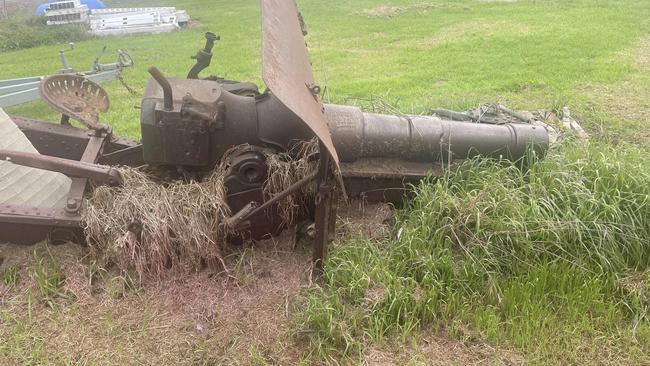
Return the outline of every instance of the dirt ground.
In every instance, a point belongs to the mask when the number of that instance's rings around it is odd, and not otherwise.
[[[237,363],[248,358],[248,354],[255,348],[282,358],[284,364],[299,357],[299,351],[290,351],[296,345],[288,343],[291,309],[289,301],[297,297],[302,286],[308,283],[310,265],[308,249],[301,247],[292,249],[290,237],[282,237],[273,242],[260,243],[253,249],[245,248],[239,257],[230,261],[234,278],[208,273],[197,273],[181,278],[169,278],[157,283],[149,283],[133,288],[128,279],[115,273],[107,273],[95,282],[91,277],[92,263],[88,261],[86,250],[74,243],[48,248],[44,243],[33,247],[19,247],[4,245],[0,248],[6,267],[21,263],[18,289],[4,292],[1,301],[5,308],[0,333],[8,343],[19,333],[20,324],[32,324],[27,337],[42,340],[38,345],[28,341],[15,342],[7,360],[1,364],[25,363],[17,349],[23,348],[28,353],[36,348],[43,349],[39,358],[57,363],[69,359],[102,364],[171,364],[214,364]],[[33,268],[38,266],[38,258],[49,256],[58,264],[65,276],[62,292],[67,298],[59,295],[53,310],[44,303],[37,303],[30,317],[27,310],[29,294],[39,295]]]
[[[288,231],[279,237],[239,249],[226,259],[233,276],[203,272],[136,286],[126,276],[96,267],[85,248],[77,244],[21,246],[0,244],[0,274],[10,268],[18,268],[16,287],[0,284],[0,345],[0,364],[50,363],[109,364],[295,364],[309,355],[309,338],[296,327],[295,319],[303,301],[302,292],[317,282],[311,275],[311,251],[308,239],[295,243],[293,232]],[[387,343],[385,349],[371,348],[363,356],[363,363],[368,365],[427,364],[519,364],[523,362],[519,356],[483,345],[467,344],[432,332],[425,332],[415,344],[403,349],[398,340]],[[379,239],[390,235],[391,207],[387,205],[368,205],[355,202],[340,211],[339,235],[358,232]],[[60,293],[49,302],[40,290],[38,270],[59,268],[64,278]]]

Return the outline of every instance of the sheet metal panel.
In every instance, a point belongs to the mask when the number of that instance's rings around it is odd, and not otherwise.
[[[299,18],[297,6],[294,0],[261,0],[262,18],[263,79],[268,87],[278,99],[303,120],[323,143],[333,159],[336,169],[336,173],[340,181],[340,171],[339,158],[333,143],[324,112],[324,107],[318,94],[313,94],[310,88],[316,85],[314,79],[310,61]]]
[[[0,161],[0,204],[12,204],[50,208],[59,208],[64,206],[71,183],[71,179],[62,174],[13,164],[9,162]],[[0,148],[33,153],[38,153],[27,138],[10,118],[0,108]]]

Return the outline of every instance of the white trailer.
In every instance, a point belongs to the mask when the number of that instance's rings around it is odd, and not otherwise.
[[[80,4],[80,0],[67,0],[53,3],[49,5],[45,15],[48,19],[47,24],[52,25],[75,23],[85,23],[89,25],[90,32],[97,36],[143,34],[171,32],[189,23],[190,18],[186,11],[178,10],[174,7],[120,8],[94,9],[89,11],[87,6]]]
[[[76,23],[87,23],[89,18],[89,9],[87,5],[82,5],[79,0],[65,0],[67,1],[62,1],[50,3],[45,11],[46,24],[51,25],[56,25]]]

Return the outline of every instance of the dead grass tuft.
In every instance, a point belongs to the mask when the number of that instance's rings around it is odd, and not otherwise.
[[[644,69],[650,68],[650,35],[641,39],[637,48],[636,63],[639,68]]]
[[[650,93],[650,91],[644,82],[644,76],[633,80],[627,80],[610,85],[596,84],[589,84],[581,87],[581,91],[588,95],[598,110],[603,112],[612,119],[611,126],[635,131],[631,136],[626,136],[627,141],[647,141],[650,137],[650,135],[644,127],[648,120],[650,122],[650,103],[647,97]],[[614,135],[609,130],[609,135]]]
[[[318,140],[315,138],[310,141],[298,141],[288,153],[267,154],[267,163],[269,167],[269,174],[264,189],[264,195],[267,200],[272,198],[293,184],[297,182],[306,176],[317,170],[318,160],[316,157],[318,153]],[[299,193],[286,198],[279,205],[279,213],[285,223],[294,223],[296,214],[305,209],[306,205],[306,195],[313,192],[314,185],[310,184]]]
[[[146,278],[160,279],[164,273],[189,273],[206,267],[214,269],[220,267],[227,271],[222,252],[230,232],[224,220],[231,215],[227,200],[227,194],[224,181],[229,169],[227,156],[236,149],[232,149],[214,171],[201,181],[178,181],[162,184],[148,174],[129,168],[120,168],[125,183],[119,187],[99,187],[95,189],[83,217],[85,234],[94,258],[101,258],[103,263],[114,263],[123,271],[134,271],[141,281]],[[266,152],[269,174],[264,190],[266,197],[271,198],[300,179],[316,168],[309,158],[319,149],[316,140],[308,142],[298,143],[290,152],[277,154]],[[305,200],[301,193],[285,200],[279,205],[279,209],[287,223],[291,223],[298,210],[303,209]]]
[[[124,168],[120,169],[124,179],[124,185],[120,187],[97,187],[89,200],[83,223],[88,243],[95,257],[112,261],[124,270],[134,270],[141,277],[148,275],[158,275],[170,269],[196,269],[202,266],[202,261],[211,261],[222,258],[219,240],[227,234],[223,220],[231,214],[226,202],[226,194],[223,182],[226,167],[220,166],[204,182],[173,182],[167,185],[160,185],[148,175],[137,170]]]
[[[362,200],[345,203],[342,201],[339,202],[339,220],[341,227],[342,234],[367,237],[372,240],[381,241],[389,239],[391,235],[394,213],[394,209],[390,204],[384,203],[368,203]]]
[[[641,301],[650,303],[650,270],[646,270],[646,271],[633,274],[620,280],[620,284],[627,292],[637,294],[641,300]]]

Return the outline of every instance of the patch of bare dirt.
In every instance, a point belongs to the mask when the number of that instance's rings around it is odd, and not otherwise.
[[[418,12],[425,13],[432,9],[449,7],[450,5],[442,3],[417,3],[404,6],[392,6],[384,5],[358,11],[354,14],[372,18],[391,18],[407,12]]]
[[[520,0],[477,0],[484,3],[515,3],[519,1]]]
[[[18,294],[25,294],[36,289],[36,284],[33,278],[33,270],[40,263],[51,272],[64,270],[68,275],[63,284],[63,289],[75,295],[79,294],[80,299],[84,298],[86,290],[90,294],[87,274],[89,270],[87,266],[82,265],[82,261],[88,252],[82,247],[75,244],[69,244],[54,246],[48,246],[42,243],[32,246],[14,245],[0,242],[0,305],[11,296]],[[7,284],[5,279],[10,271],[15,273],[16,284]],[[49,266],[54,262],[57,266]]]
[[[43,341],[49,357],[72,358],[100,364],[136,364],[140,362],[165,364],[228,363],[247,360],[253,348],[284,364],[294,364],[302,352],[290,334],[291,317],[299,301],[299,290],[310,283],[311,254],[306,246],[293,249],[292,235],[288,234],[243,250],[240,255],[228,260],[233,269],[234,278],[202,272],[182,278],[169,279],[135,288],[127,278],[115,273],[95,273],[103,288],[98,292],[92,278],[92,265],[84,260],[86,249],[78,245],[50,246],[39,244],[34,247],[22,247],[3,244],[0,253],[5,260],[0,271],[17,264],[21,266],[17,287],[0,300],[6,311],[0,313],[0,323],[9,323],[0,332],[0,336],[10,336],[12,326],[19,328],[30,316],[25,309],[27,295],[31,293],[38,299],[38,288],[32,276],[33,269],[41,259],[54,263],[66,276],[55,310],[41,303],[35,304],[31,315],[34,326],[28,335]],[[20,346],[30,350],[34,345],[22,342],[14,346],[21,355]],[[11,363],[23,361],[10,357]]]
[[[424,337],[418,344],[420,355],[426,360],[428,365],[448,365],[452,364],[465,365],[477,365],[481,364],[500,365],[522,365],[526,363],[525,357],[510,350],[495,348],[483,343],[471,344],[469,345],[457,340],[450,340],[446,338],[438,336],[432,336],[428,337]]]
[[[635,131],[629,134],[636,141],[650,141],[650,132],[647,128],[647,125],[650,121],[650,89],[643,81],[644,75],[637,79],[623,81],[612,85],[592,84],[584,85],[580,91],[589,96],[595,108],[607,115],[613,117],[613,127],[617,129]]]
[[[369,204],[360,200],[358,201],[352,201],[348,204],[341,202],[338,210],[339,222],[339,234],[349,234],[357,236],[363,236],[373,240],[381,241],[389,238],[391,234],[392,228],[394,209],[390,204],[382,203],[375,203]]]
[[[405,46],[409,46],[427,49],[444,44],[461,41],[473,37],[489,37],[495,35],[502,35],[506,34],[515,35],[526,35],[530,33],[531,29],[527,24],[511,21],[486,21],[470,20],[446,27],[426,38],[417,39],[403,44]]]
[[[306,247],[294,249],[292,237],[288,232],[280,237],[260,244],[254,249],[247,249],[234,264],[236,271],[235,278],[211,277],[206,274],[200,273],[188,278],[164,281],[147,290],[147,294],[149,305],[174,314],[183,314],[197,333],[207,336],[208,345],[213,345],[218,349],[227,345],[230,349],[222,355],[206,353],[207,357],[220,361],[230,359],[242,360],[247,358],[252,349],[256,349],[268,358],[286,364],[295,363],[302,351],[291,335],[292,315],[300,303],[299,291],[311,282],[311,254]]]
[[[365,364],[375,366],[412,364],[411,365],[443,366],[450,365],[522,365],[527,363],[525,357],[510,350],[497,348],[482,343],[468,344],[440,335],[433,331],[424,331],[419,340],[414,344],[406,348],[399,346],[391,347],[387,349],[371,348],[366,351],[364,355]]]
[[[636,56],[635,60],[638,67],[644,69],[650,68],[650,36],[646,36],[640,40],[638,45],[636,48]]]
[[[191,19],[186,26],[189,29],[193,29],[200,28],[202,25],[203,24],[199,21],[194,19]]]

